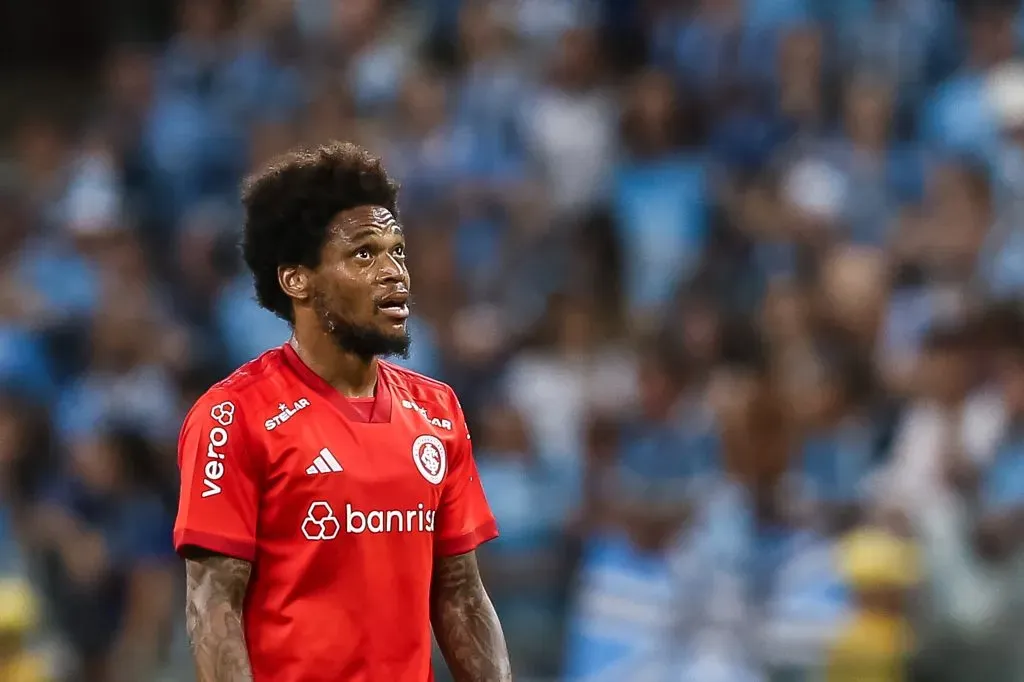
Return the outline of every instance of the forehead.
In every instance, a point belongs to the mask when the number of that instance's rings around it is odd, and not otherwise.
[[[395,235],[399,237],[402,233],[400,225],[394,215],[386,208],[379,206],[360,206],[340,212],[335,218],[331,226],[331,238],[345,242],[353,242],[365,238]]]

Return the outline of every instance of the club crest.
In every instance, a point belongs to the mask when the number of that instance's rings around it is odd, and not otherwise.
[[[439,484],[446,474],[446,453],[443,443],[436,437],[429,435],[423,435],[415,439],[412,448],[412,455],[414,463],[421,474],[426,480],[435,485]]]

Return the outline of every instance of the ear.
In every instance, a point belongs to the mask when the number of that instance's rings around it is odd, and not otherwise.
[[[311,299],[313,292],[312,272],[304,266],[283,266],[278,269],[278,278],[280,287],[289,297],[298,302],[305,302]]]

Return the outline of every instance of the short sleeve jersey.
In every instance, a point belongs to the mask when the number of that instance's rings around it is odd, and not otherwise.
[[[250,561],[254,565],[242,616],[255,682],[425,682],[432,680],[429,593],[434,558],[467,553],[498,534],[474,464],[469,436],[458,401],[449,386],[381,361],[375,397],[360,401],[345,398],[309,369],[288,344],[249,362],[200,398],[187,416],[179,440],[181,491],[173,541],[180,554],[193,547]]]

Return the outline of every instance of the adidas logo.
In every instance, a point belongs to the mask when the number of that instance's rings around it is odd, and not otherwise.
[[[343,468],[328,448],[323,448],[310,466],[306,470],[306,475],[314,475],[343,472]]]

